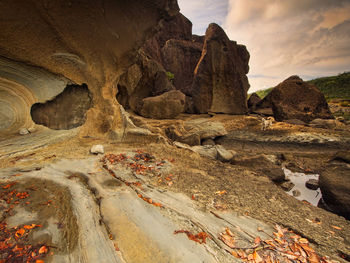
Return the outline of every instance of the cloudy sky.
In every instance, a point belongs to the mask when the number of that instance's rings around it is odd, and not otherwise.
[[[322,76],[334,75],[350,70],[350,0],[223,0],[178,0],[181,12],[193,22],[193,33],[203,35],[208,24],[212,22],[217,23],[223,27],[231,39],[247,46],[248,50],[251,54],[249,80],[251,87],[249,92],[274,86],[291,75],[298,75],[307,80]]]

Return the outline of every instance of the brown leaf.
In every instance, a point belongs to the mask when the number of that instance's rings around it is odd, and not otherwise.
[[[225,231],[229,236],[234,237],[234,235],[228,227],[224,229],[226,230]]]
[[[219,239],[229,247],[231,248],[235,248],[235,241],[233,237],[227,234],[220,233]]]
[[[25,232],[26,231],[22,228],[18,230],[17,230],[15,234],[16,237],[18,238],[22,237]]]
[[[313,253],[308,257],[308,261],[311,263],[319,263],[320,261],[319,257],[315,254],[317,253]]]

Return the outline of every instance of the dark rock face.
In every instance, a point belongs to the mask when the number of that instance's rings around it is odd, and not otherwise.
[[[181,92],[177,90],[166,92],[161,95],[153,97],[144,98],[142,102],[142,107],[140,110],[140,115],[150,118],[159,119],[167,119],[174,118],[184,111],[185,107],[185,95]]]
[[[333,212],[345,217],[350,221],[350,169],[349,165],[345,164],[333,164],[328,165],[326,169],[322,172],[321,172],[319,181],[320,187],[322,194],[323,200],[327,206]]]
[[[185,95],[192,96],[191,88],[194,76],[194,71],[202,53],[202,44],[183,40],[176,40],[172,39],[168,40],[162,50],[164,68],[168,71],[174,74],[174,78],[173,83],[176,88],[182,91]]]
[[[244,46],[237,45],[236,42],[230,41],[222,28],[215,24],[210,24],[206,32],[205,40],[201,58],[195,70],[195,75],[192,88],[192,96],[196,112],[201,113],[213,112],[217,113],[238,114],[245,114],[247,111],[246,96],[249,85],[246,75],[249,69],[248,65],[249,55]]]
[[[192,35],[192,23],[181,14],[164,21],[159,32],[145,43],[139,52],[140,56],[134,65],[122,76],[118,85],[119,92],[117,96],[118,101],[127,109],[129,108],[139,114],[142,99],[152,96],[157,96],[165,92],[175,89],[179,90],[186,95],[185,112],[190,113],[204,113],[213,112],[235,114],[242,114],[247,113],[246,96],[249,85],[246,75],[249,70],[248,64],[249,54],[244,46],[238,45],[234,41],[230,41],[222,29],[217,25],[213,24],[209,26],[206,36],[200,36]]]
[[[87,86],[83,84],[82,86],[76,85],[71,85],[67,86],[63,92],[57,96],[52,100],[45,103],[37,103],[32,106],[31,111],[31,115],[33,120],[36,124],[40,124],[52,129],[60,130],[65,129],[70,129],[75,128],[84,124],[86,119],[86,111],[92,107],[92,96]]]
[[[277,121],[282,121],[290,119],[298,119],[305,122],[309,122],[316,118],[327,119],[333,118],[330,111],[324,95],[314,86],[305,82],[297,76],[291,76],[273,89],[257,106],[258,109],[270,107],[272,108],[274,116]]]
[[[253,93],[249,98],[247,102],[247,107],[248,105],[249,110],[253,111],[258,103],[261,102],[262,99],[257,95],[259,94]]]
[[[185,40],[190,41],[192,38],[192,24],[190,20],[180,13],[179,14],[168,19],[162,21],[161,30],[152,38],[147,41],[142,48],[146,53],[158,62],[162,64],[162,49],[165,45],[168,40],[172,39],[181,40]]]
[[[140,51],[137,58],[137,62],[129,68],[125,74],[123,74],[118,84],[117,101],[126,109],[130,109],[139,114],[141,108],[143,99],[149,97],[157,96],[165,92],[175,89],[166,74],[166,73],[161,65],[153,59],[146,55],[144,52]]]

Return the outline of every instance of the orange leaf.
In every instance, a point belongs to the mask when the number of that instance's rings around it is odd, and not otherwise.
[[[259,254],[255,251],[254,250],[253,256],[255,263],[259,263],[263,261]]]
[[[239,258],[240,258],[240,257],[237,252],[233,251],[230,252],[234,257]]]
[[[313,253],[309,256],[308,261],[311,263],[319,263],[320,261],[319,257],[314,253]]]
[[[226,226],[225,231],[229,236],[233,237],[234,235],[228,227],[227,228]]]
[[[342,230],[343,229],[337,226],[332,225],[331,227],[338,230]]]
[[[16,237],[18,238],[22,237],[25,232],[26,231],[22,228],[18,230],[17,230],[15,234]]]
[[[117,244],[115,242],[114,246],[116,251],[120,251],[120,250]]]
[[[216,193],[214,194],[221,195],[225,194],[228,192],[225,190],[221,191],[214,192]]]
[[[39,254],[46,254],[48,252],[48,248],[46,246],[42,246],[39,250],[39,252],[38,250]]]
[[[220,233],[219,239],[229,247],[231,248],[235,248],[235,241],[233,237],[227,234]]]
[[[261,242],[261,238],[259,236],[255,238],[254,243],[256,244],[260,244]]]
[[[305,238],[300,238],[299,241],[299,243],[304,244],[308,244],[309,243],[307,239]]]
[[[44,263],[44,261],[42,260],[36,260],[35,263]]]

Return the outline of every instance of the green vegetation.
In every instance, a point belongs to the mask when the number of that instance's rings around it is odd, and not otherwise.
[[[172,81],[173,81],[174,78],[174,74],[171,72],[167,71],[166,74],[169,80]]]
[[[308,82],[311,83],[318,87],[323,93],[328,101],[332,99],[343,99],[350,100],[350,71],[345,73],[340,74],[337,76],[326,77],[315,79]]]
[[[262,98],[263,98],[270,93],[273,88],[267,88],[269,89],[261,90],[260,90],[256,92],[259,97]]]
[[[350,72],[346,72],[335,76],[318,78],[313,80],[307,81],[308,82],[315,85],[317,87],[318,87],[325,96],[328,102],[329,101],[333,99],[337,99],[350,100]],[[274,88],[267,88],[269,89],[262,90],[255,92],[262,98],[263,98]]]

